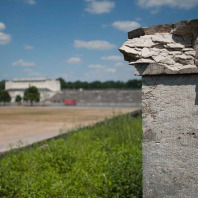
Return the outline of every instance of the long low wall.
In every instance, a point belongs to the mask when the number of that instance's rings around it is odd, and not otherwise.
[[[76,100],[79,105],[94,105],[98,104],[99,105],[118,104],[122,105],[124,104],[128,105],[141,106],[141,90],[65,90],[60,93],[57,94],[51,98],[52,101],[58,103],[63,103],[65,99],[72,99]]]

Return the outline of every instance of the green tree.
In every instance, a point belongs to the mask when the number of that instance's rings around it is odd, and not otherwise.
[[[0,82],[0,90],[5,90],[5,82],[7,81],[3,80],[1,81]]]
[[[30,101],[31,105],[32,107],[33,105],[34,100],[35,102],[39,102],[40,100],[40,94],[38,88],[37,88],[33,86],[31,87],[29,87],[29,88],[25,90],[24,96],[24,100],[26,101]]]
[[[0,102],[3,102],[5,106],[6,101],[7,102],[10,102],[11,100],[11,98],[8,91],[4,90],[0,90]]]
[[[126,87],[129,89],[140,89],[142,86],[142,81],[141,80],[133,79],[135,80],[130,80],[127,82],[126,83]]]
[[[19,103],[20,101],[21,103],[22,97],[19,95],[17,95],[15,99],[15,102]]]
[[[61,89],[63,89],[67,88],[66,82],[63,78],[59,77],[61,78],[56,79],[59,80],[61,85]]]

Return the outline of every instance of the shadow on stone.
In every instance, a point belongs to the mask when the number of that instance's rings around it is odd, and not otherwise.
[[[198,105],[198,85],[196,85],[195,92],[196,92],[195,105]]]

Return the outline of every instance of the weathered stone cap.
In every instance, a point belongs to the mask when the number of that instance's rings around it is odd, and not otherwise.
[[[183,21],[177,22],[173,24],[167,24],[151,26],[144,28],[139,28],[135,30],[128,33],[128,39],[119,49],[124,56],[124,59],[130,63],[128,64],[135,65],[135,75],[148,75],[171,74],[177,74],[198,73],[198,18],[193,20]]]

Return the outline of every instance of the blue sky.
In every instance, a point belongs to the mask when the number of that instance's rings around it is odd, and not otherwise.
[[[110,80],[118,80],[125,81],[136,78],[133,72],[133,67],[128,65],[124,60],[118,49],[127,38],[127,32],[141,26],[143,27],[158,24],[172,23],[177,21],[198,18],[198,0],[0,0],[0,80],[5,79],[10,80],[14,78],[33,78],[46,77],[54,79],[62,77],[67,81],[73,81],[77,80],[90,81],[99,80],[103,81]]]

